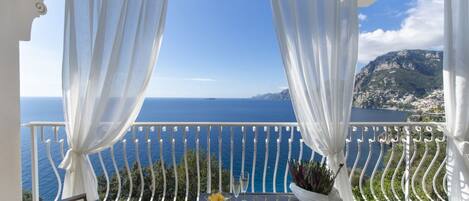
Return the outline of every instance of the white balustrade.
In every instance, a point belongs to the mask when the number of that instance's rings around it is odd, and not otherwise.
[[[113,146],[90,155],[93,165],[101,179],[100,192],[103,200],[120,200],[124,197],[128,200],[190,200],[194,197],[198,200],[203,194],[212,192],[212,182],[218,183],[216,191],[232,190],[233,179],[241,172],[250,171],[250,192],[276,193],[282,191],[276,188],[283,185],[283,192],[289,192],[289,160],[302,160],[307,157],[318,162],[326,162],[327,158],[318,159],[315,152],[305,145],[303,140],[297,137],[300,132],[296,123],[256,122],[140,122],[133,125],[123,139]],[[407,198],[414,200],[443,200],[447,199],[444,144],[446,140],[442,133],[443,125],[438,123],[374,122],[352,122],[345,144],[345,153],[349,168],[349,179],[355,186],[354,195],[357,200],[403,200]],[[60,200],[63,178],[63,171],[57,167],[68,148],[62,122],[33,122],[25,125],[31,129],[31,176],[32,188],[35,193],[34,201],[38,201],[39,181],[44,178],[42,172],[49,171],[51,177],[55,177],[56,183],[53,195],[46,195],[49,199]],[[46,167],[51,170],[38,170],[40,163],[49,163]],[[212,159],[217,159],[217,170],[212,168]],[[215,153],[210,152],[211,146],[219,147]],[[206,161],[202,161],[200,154],[206,154]],[[218,133],[217,137],[211,138],[212,132]],[[164,160],[171,160],[171,165],[166,165]],[[206,145],[201,144],[201,140],[205,140]],[[189,153],[194,153],[194,157],[190,157]],[[252,162],[246,160],[252,156]],[[270,139],[275,139],[273,145]],[[229,178],[222,177],[229,174]]]

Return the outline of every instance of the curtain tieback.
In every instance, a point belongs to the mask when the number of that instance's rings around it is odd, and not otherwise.
[[[456,146],[462,156],[467,160],[469,160],[469,141],[466,141],[461,139],[457,137],[447,135],[449,141],[450,139]]]
[[[444,129],[444,133],[447,138],[448,142],[449,141],[451,140],[457,148],[462,156],[467,160],[469,160],[469,142],[467,141],[451,135],[452,131],[451,133],[446,126]]]
[[[341,151],[332,151],[326,152],[327,160],[327,164],[328,164],[330,168],[334,169],[334,171],[339,168],[340,164],[344,164],[345,163],[345,159],[344,155],[343,150],[339,150]]]
[[[337,157],[338,160],[343,160],[338,162],[343,162],[344,160],[343,150],[339,150],[341,151],[332,151],[326,152],[326,156],[329,158],[330,157]]]
[[[84,153],[78,151],[72,150],[74,149],[69,149],[66,154],[64,158],[60,164],[59,167],[68,171],[73,172],[74,170],[72,163],[77,163],[76,159],[77,160],[80,160],[81,157],[84,157]]]

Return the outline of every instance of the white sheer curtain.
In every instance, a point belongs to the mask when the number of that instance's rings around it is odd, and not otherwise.
[[[144,94],[159,52],[164,25],[167,4],[167,0],[66,0],[63,65],[63,92],[65,119],[68,144],[70,149],[60,165],[66,172],[62,197],[64,198],[83,193],[87,194],[88,200],[98,200],[96,177],[89,159],[88,154],[100,151],[111,146],[121,137],[136,118],[144,101]]]
[[[277,29],[277,33],[296,117],[305,143],[314,150],[327,157],[327,161],[330,168],[337,170],[340,163],[344,163],[344,149],[350,118],[352,99],[352,94],[357,56],[358,28],[357,9],[357,0],[343,0],[339,1],[325,0],[272,0],[274,19]],[[337,178],[335,186],[339,191],[343,200],[353,200],[353,197],[346,167],[344,167]]]
[[[447,165],[449,200],[459,201],[462,200],[469,200],[469,162],[468,158],[469,150],[469,1],[465,0],[445,0],[445,44],[443,77],[444,81],[445,110],[446,116],[446,135],[448,136],[447,157]]]

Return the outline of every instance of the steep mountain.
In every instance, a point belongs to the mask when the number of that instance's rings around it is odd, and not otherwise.
[[[362,108],[408,110],[421,110],[425,111],[434,108],[441,108],[443,104],[442,79],[443,52],[439,51],[425,50],[402,50],[400,51],[390,52],[378,57],[362,68],[360,72],[356,75],[355,80],[353,103],[354,107]],[[252,98],[259,99],[287,100],[290,98],[288,90],[284,90],[279,93],[272,93],[256,96]]]
[[[420,99],[424,99],[435,91],[442,88],[442,70],[443,54],[441,51],[421,50],[403,50],[401,51],[391,52],[378,57],[367,65],[356,75],[355,82],[354,106],[362,108],[418,109],[411,104]]]

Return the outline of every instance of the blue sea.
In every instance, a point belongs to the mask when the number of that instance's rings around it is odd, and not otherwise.
[[[178,122],[294,122],[295,118],[292,106],[290,101],[255,100],[251,99],[193,99],[171,98],[147,98],[136,121],[147,122],[151,121]],[[62,102],[60,98],[21,98],[21,120],[23,124],[33,121],[63,121]],[[39,158],[40,195],[45,200],[53,200],[57,192],[57,182],[52,168],[47,158],[46,145],[38,138]],[[356,122],[365,121],[393,122],[405,121],[408,113],[395,111],[359,109],[355,108],[352,111],[352,121]],[[24,126],[21,130],[22,144],[22,167],[23,189],[31,190],[30,148],[31,142],[29,129]],[[262,191],[262,179],[265,148],[264,140],[267,136],[261,131],[259,137],[258,152],[256,165],[255,186],[256,191]],[[283,191],[285,166],[287,159],[288,146],[286,138],[290,135],[283,135],[283,140],[281,146],[281,153],[276,185],[277,191]],[[270,138],[267,174],[267,191],[272,191],[273,183],[272,179],[275,161],[276,147],[275,140],[278,136],[271,134]],[[58,144],[54,140],[53,131],[45,129],[44,140],[51,138],[51,155],[56,165],[60,163],[61,157]],[[245,169],[250,172],[252,165],[253,133],[249,131],[247,137]],[[164,158],[167,166],[172,164],[170,152],[171,144],[170,145],[171,135],[163,133],[162,138],[164,142]],[[176,157],[179,162],[183,155],[181,133],[175,133],[176,143]],[[218,133],[212,130],[211,141],[211,153],[218,158]],[[295,133],[292,152],[292,158],[299,158],[299,133]],[[115,149],[117,162],[120,167],[124,167],[122,145],[118,143]],[[234,162],[233,167],[235,174],[240,171],[241,157],[240,151],[235,150]],[[112,175],[112,162],[108,151],[103,151],[104,164]],[[188,150],[195,149],[195,136],[192,129],[188,134]],[[142,143],[139,154],[144,166],[149,165],[146,156],[146,146]],[[229,148],[229,133],[226,129],[222,134],[222,145],[224,149]],[[97,158],[94,154],[91,158],[97,175],[103,174]],[[135,161],[135,148],[130,145],[127,151],[130,164]],[[222,155],[223,168],[229,168],[229,151],[224,151]],[[241,149],[241,131],[235,131],[235,149]],[[207,146],[206,140],[208,132],[201,132],[201,150],[205,150]],[[158,144],[154,143],[152,153],[153,162],[159,159]],[[309,159],[312,152],[305,148],[303,159]],[[349,155],[356,155],[356,148],[350,150]],[[349,167],[353,165],[353,159],[346,162]],[[59,137],[64,137],[63,129],[59,131]],[[364,146],[364,152],[368,152],[368,146]],[[316,156],[314,160],[321,160],[320,156]],[[59,174],[63,177],[63,171],[59,169]],[[376,146],[372,146],[373,150],[380,149]],[[363,156],[359,163],[364,164]],[[154,139],[156,135],[151,135],[150,138]],[[137,135],[143,138],[143,134]],[[378,156],[372,154],[372,158]]]

